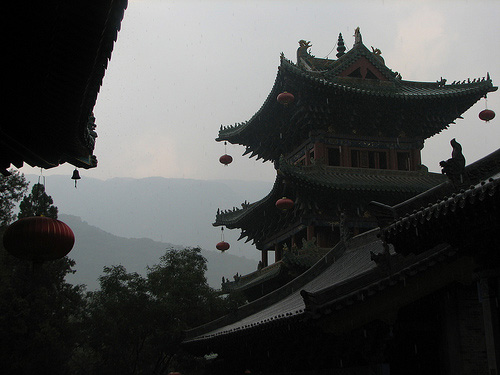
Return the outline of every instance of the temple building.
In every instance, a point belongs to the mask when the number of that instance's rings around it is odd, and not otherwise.
[[[242,204],[242,208],[218,212],[214,225],[242,229],[241,237],[254,242],[262,257],[258,271],[223,284],[223,291],[242,291],[250,301],[228,315],[187,332],[183,345],[186,350],[199,355],[211,354],[207,373],[318,374],[498,374],[500,348],[498,299],[500,260],[498,253],[500,222],[500,150],[468,166],[458,141],[452,140],[452,158],[441,162],[442,174],[429,173],[419,160],[424,140],[444,130],[481,98],[497,89],[489,77],[448,84],[444,78],[432,83],[406,81],[386,66],[379,49],[367,49],[357,28],[353,48],[347,52],[340,34],[336,60],[318,59],[308,53],[310,42],[300,41],[296,65],[282,56],[275,84],[263,106],[248,122],[220,129],[217,140],[246,146],[246,153],[275,163],[277,174],[272,191],[259,202]],[[267,258],[274,252],[274,264]]]
[[[493,89],[490,77],[446,84],[446,78],[431,83],[406,81],[397,73],[386,66],[379,49],[365,47],[358,28],[353,48],[347,51],[341,34],[339,35],[336,60],[314,58],[308,51],[311,43],[301,40],[297,53],[297,64],[292,63],[282,55],[275,83],[268,97],[258,112],[248,122],[221,128],[217,140],[246,146],[245,153],[275,164],[277,175],[272,191],[260,201],[250,204],[244,203],[240,209],[218,212],[214,225],[241,230],[240,240],[253,241],[262,255],[258,270],[250,275],[238,276],[234,280],[223,284],[223,291],[241,290],[251,300],[258,298],[298,276],[323,256],[344,236],[356,235],[377,227],[377,222],[367,209],[367,203],[374,201],[396,204],[443,182],[445,178],[442,174],[430,173],[421,163],[420,154],[426,139],[444,130],[477,101]],[[276,204],[281,197],[293,201],[293,207],[286,210],[277,209]],[[276,101],[279,95],[290,102]]]

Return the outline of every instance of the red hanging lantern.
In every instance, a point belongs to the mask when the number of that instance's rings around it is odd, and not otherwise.
[[[226,154],[223,154],[219,159],[220,163],[221,163],[227,166],[229,164],[233,161],[233,159],[230,155]]]
[[[229,243],[225,242],[226,241],[222,241],[218,243],[217,242],[216,248],[222,252],[223,252],[229,249],[230,247]]]
[[[20,219],[9,226],[6,230],[3,237],[3,243],[6,250],[14,256],[18,258],[35,262],[40,262],[59,259],[68,254],[71,250],[75,241],[74,233],[68,225],[58,220],[41,216],[35,217],[28,217]]]
[[[224,239],[224,227],[221,227],[221,240],[218,244],[217,242],[216,248],[222,252],[223,252],[229,249],[230,247],[229,243],[225,242]]]
[[[288,198],[284,197],[276,201],[276,204],[275,204],[277,208],[284,211],[289,210],[294,207],[294,201]]]
[[[277,101],[281,104],[286,106],[294,101],[294,95],[285,91],[285,92],[280,93],[277,97]]]
[[[488,122],[494,118],[495,117],[495,113],[493,110],[487,109],[483,109],[479,114],[479,118],[484,121]]]

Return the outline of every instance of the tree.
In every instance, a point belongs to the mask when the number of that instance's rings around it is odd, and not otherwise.
[[[27,189],[28,185],[24,176],[24,175],[14,170],[10,170],[10,176],[0,176],[0,227],[6,227],[14,218],[13,210],[16,204],[24,195]]]
[[[146,277],[133,273],[127,273],[125,268],[121,265],[104,268],[104,275],[99,278],[101,290],[89,293],[88,322],[88,346],[81,362],[88,366],[82,373],[93,373],[98,369],[100,374],[122,373],[127,374],[163,374],[175,368],[192,365],[193,361],[186,361],[187,355],[180,352],[180,345],[184,330],[204,323],[215,318],[225,312],[225,302],[208,285],[205,277],[206,261],[199,248],[188,248],[180,250],[168,249],[158,265],[148,268]],[[97,361],[90,367],[87,358],[92,358]]]
[[[65,282],[66,275],[73,272],[75,262],[67,257],[53,262],[46,262],[35,269],[31,263],[12,257],[0,244],[0,330],[2,334],[0,340],[0,362],[5,373],[44,373],[59,374],[68,373],[68,361],[75,349],[79,333],[83,291],[81,286],[74,286]],[[43,184],[35,184],[30,195],[22,200],[18,217],[41,215],[57,218],[57,209],[53,204],[52,198],[46,194]],[[13,175],[16,180],[4,186],[10,186],[10,190],[1,197],[6,203],[1,206],[10,208],[10,212],[4,213],[3,218],[13,218],[12,209],[16,200],[20,199],[24,179],[23,175]]]
[[[40,183],[33,184],[32,190],[29,196],[23,198],[19,206],[20,210],[18,217],[19,218],[34,216],[43,216],[52,218],[57,220],[58,211],[57,207],[54,206],[52,197],[46,194],[44,185]]]
[[[116,374],[114,373],[129,374],[142,373],[143,368],[150,368],[146,362],[149,340],[155,328],[152,323],[153,302],[147,288],[147,280],[137,273],[127,273],[125,267],[119,266],[104,267],[104,274],[99,279],[101,290],[88,293],[88,302],[86,323],[87,331],[87,345],[82,351],[78,361],[81,373]]]
[[[206,260],[201,254],[201,248],[186,248],[181,250],[169,249],[160,259],[160,263],[148,269],[148,280],[152,296],[158,304],[159,312],[164,312],[157,315],[156,325],[159,329],[156,338],[155,348],[157,352],[156,373],[165,373],[172,365],[177,369],[193,365],[191,358],[179,350],[183,335],[183,331],[195,327],[213,320],[227,312],[226,301],[221,298],[216,291],[209,287],[205,275],[207,269]]]

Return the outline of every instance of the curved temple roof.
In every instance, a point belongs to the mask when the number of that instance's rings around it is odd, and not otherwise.
[[[488,93],[496,90],[489,76],[482,78],[447,84],[445,78],[435,82],[416,82],[402,80],[400,75],[387,68],[379,53],[370,51],[360,42],[337,60],[316,59],[309,55],[310,65],[303,63],[304,59],[297,65],[282,56],[274,85],[264,104],[249,121],[220,129],[217,141],[225,141],[246,146],[245,154],[276,162],[281,155],[291,151],[307,138],[310,130],[327,130],[334,134],[351,134],[382,135],[392,137],[405,136],[425,139],[438,133],[449,126],[477,101]],[[277,103],[277,95],[284,91],[292,92],[296,101],[286,106]],[[321,69],[312,68],[318,65]]]
[[[242,204],[242,208],[218,212],[214,226],[219,226],[223,225],[230,229],[241,228],[243,232],[239,238],[248,237],[247,241],[254,240],[259,248],[263,245],[262,241],[273,231],[286,224],[296,216],[301,216],[296,212],[286,214],[278,212],[275,206],[276,200],[282,197],[285,189],[283,183],[286,178],[287,184],[286,189],[291,198],[295,198],[295,210],[299,210],[303,214],[311,204],[310,200],[321,200],[322,195],[335,202],[342,197],[354,196],[360,193],[365,195],[366,204],[378,197],[385,196],[389,193],[402,200],[429,189],[446,181],[446,177],[440,174],[420,171],[409,172],[405,171],[334,167],[321,165],[299,166],[286,163],[281,160],[281,165],[274,185],[270,193],[262,199],[251,204]],[[313,190],[316,194],[310,194]]]
[[[237,339],[241,334],[262,334],[262,330],[271,329],[284,325],[303,324],[305,320],[335,313],[343,309],[348,309],[357,304],[362,304],[365,300],[379,293],[383,293],[384,289],[404,284],[406,280],[441,264],[454,260],[455,252],[447,246],[441,246],[422,255],[405,259],[395,254],[391,249],[389,255],[392,271],[388,273],[373,257],[384,252],[383,242],[376,238],[378,230],[373,230],[352,239],[346,244],[340,243],[305,273],[284,286],[257,300],[242,306],[235,312],[204,325],[187,331],[183,344],[194,350],[198,349],[201,353],[206,349],[205,345],[210,345],[210,350],[214,350],[216,345],[225,345],[227,338]]]

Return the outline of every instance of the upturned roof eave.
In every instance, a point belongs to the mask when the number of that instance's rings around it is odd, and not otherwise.
[[[345,243],[338,243],[332,250],[313,266],[299,276],[283,286],[264,296],[256,300],[238,308],[236,312],[225,316],[199,327],[190,330],[186,332],[186,338],[183,343],[188,344],[210,340],[222,336],[240,331],[240,329],[232,330],[230,326],[242,320],[251,316],[257,312],[270,307],[276,303],[290,297],[293,293],[301,302],[300,290],[308,283],[324,271],[335,262],[336,256],[331,256],[331,254],[342,253],[345,249]],[[251,329],[255,327],[262,327],[271,324],[288,323],[292,320],[301,317],[304,313],[303,309],[298,308],[292,312],[288,312],[282,316],[269,319],[265,319],[249,326],[243,326],[244,330]]]
[[[234,211],[230,211],[222,212],[216,216],[216,221],[211,225],[216,226],[225,226],[230,229],[234,229],[240,227],[238,226],[244,218],[247,218],[255,213],[258,215],[260,214],[260,209],[267,204],[267,202],[271,201],[275,202],[277,195],[278,197],[279,188],[282,183],[282,178],[278,173],[275,180],[275,181],[271,190],[268,195],[263,198],[262,199],[250,204],[244,208],[238,209]]]
[[[295,199],[299,189],[303,190],[304,186],[308,186],[307,191],[313,189],[317,192],[321,191],[327,194],[337,195],[340,193],[354,195],[369,191],[375,194],[385,193],[410,194],[417,194],[445,181],[446,177],[441,174],[416,171],[403,171],[359,169],[336,167],[314,166],[304,167],[282,163],[271,191],[266,197],[241,209],[219,213],[213,226],[225,226],[230,229],[241,229],[242,232],[238,240],[248,237],[246,241],[253,240],[259,249],[264,245],[261,233],[266,225],[261,218],[271,220],[276,201],[283,196],[284,192],[283,180],[287,181],[287,192],[292,194],[289,198]],[[323,175],[327,176],[330,170],[341,174],[336,180],[343,180],[342,173],[346,173],[346,178],[351,175],[360,176],[364,180],[368,179],[370,183],[358,186],[352,184],[339,183],[335,184],[323,179]],[[257,227],[254,223],[260,223]]]
[[[382,87],[368,83],[371,80],[363,80],[362,84],[354,79],[348,84],[344,81],[329,80],[301,69],[290,61],[282,57],[280,66],[272,89],[262,106],[249,120],[243,123],[226,127],[221,127],[216,141],[227,141],[234,144],[238,144],[248,147],[243,155],[251,153],[251,157],[256,155],[258,159],[275,161],[278,156],[271,151],[262,153],[248,137],[257,136],[254,131],[274,121],[271,113],[275,112],[278,105],[276,98],[278,94],[284,90],[283,81],[285,76],[300,84],[300,82],[307,83],[308,90],[315,87],[327,95],[329,90],[333,95],[348,95],[378,97],[385,97],[397,101],[402,108],[418,103],[421,107],[426,101],[428,106],[433,106],[436,101],[470,97],[467,101],[466,109],[448,118],[433,126],[434,130],[425,135],[425,139],[445,129],[457,119],[465,111],[487,93],[496,91],[497,87],[493,86],[490,76],[481,80],[464,83],[440,84],[436,82],[423,82],[399,80],[391,80],[392,87]]]

